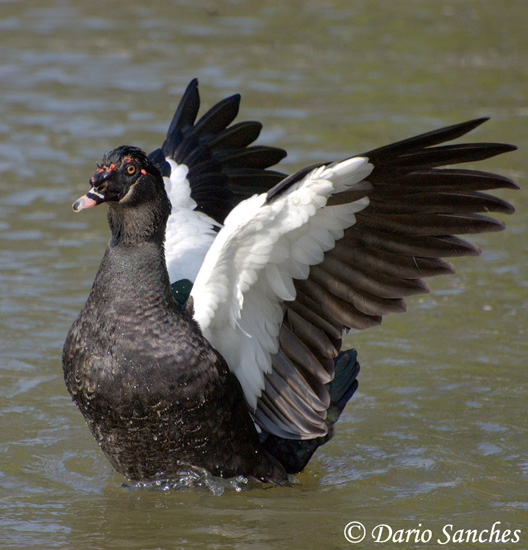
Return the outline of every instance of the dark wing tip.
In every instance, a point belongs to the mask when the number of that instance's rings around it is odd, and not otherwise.
[[[262,126],[261,122],[249,121],[232,124],[239,112],[241,95],[237,93],[223,99],[212,106],[199,119],[200,98],[198,90],[198,79],[194,78],[188,85],[180,101],[168,130],[166,138],[161,148],[151,153],[150,158],[158,167],[164,176],[170,174],[169,165],[165,160],[166,156],[172,159],[178,164],[185,164],[189,169],[188,177],[191,189],[191,197],[197,202],[197,208],[222,223],[228,212],[239,202],[255,192],[266,192],[284,176],[267,169],[279,162],[287,155],[283,149],[266,146],[250,146],[259,136]]]
[[[384,163],[388,158],[392,160],[396,157],[405,155],[409,155],[418,151],[425,153],[429,147],[453,140],[466,134],[490,119],[487,117],[482,117],[464,122],[434,130],[381,147],[370,151],[364,154],[372,163]],[[496,154],[512,151],[516,149],[516,146],[501,144],[491,144],[501,149]]]

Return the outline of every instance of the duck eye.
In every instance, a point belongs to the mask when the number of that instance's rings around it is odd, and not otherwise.
[[[129,164],[126,169],[126,170],[129,175],[134,175],[136,172],[136,168],[133,164]]]

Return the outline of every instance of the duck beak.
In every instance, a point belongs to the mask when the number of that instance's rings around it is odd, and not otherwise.
[[[93,187],[88,193],[82,196],[75,201],[72,206],[75,212],[79,212],[84,209],[91,208],[96,206],[102,202],[104,202],[105,198],[102,194],[98,193]]]

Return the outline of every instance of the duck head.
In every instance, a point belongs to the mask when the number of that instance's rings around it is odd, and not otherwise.
[[[75,201],[72,207],[76,213],[84,209],[93,207],[104,202],[115,202],[133,204],[148,201],[153,191],[160,187],[159,183],[161,176],[157,169],[142,150],[136,147],[128,146],[121,146],[111,151],[104,156],[95,173],[90,179],[91,188],[89,192]]]
[[[121,146],[106,154],[90,179],[91,189],[73,203],[73,211],[78,212],[84,209],[94,207],[106,201],[109,205],[109,221],[113,234],[120,236],[131,231],[142,233],[145,238],[164,229],[165,224],[171,210],[171,205],[166,193],[162,176],[158,169],[140,148],[129,146]],[[141,235],[137,234],[135,240],[141,240]]]

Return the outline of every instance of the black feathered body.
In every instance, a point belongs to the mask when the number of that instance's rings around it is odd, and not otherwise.
[[[134,244],[111,243],[107,249],[86,304],[69,332],[64,348],[63,362],[66,385],[102,449],[117,470],[131,480],[147,480],[174,476],[188,465],[203,467],[214,474],[226,477],[243,475],[281,484],[286,483],[286,475],[278,462],[261,449],[255,428],[250,418],[240,385],[221,357],[202,336],[197,326],[173,300],[164,261],[163,247],[157,242],[142,242]]]

